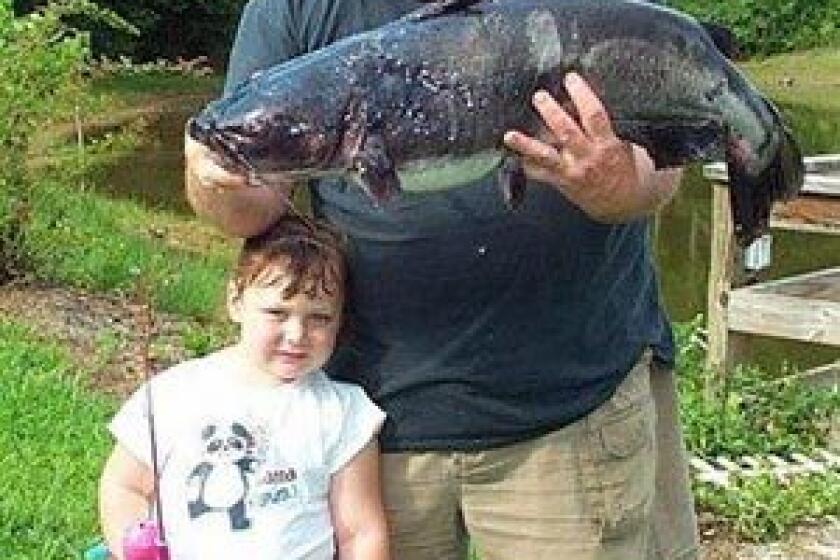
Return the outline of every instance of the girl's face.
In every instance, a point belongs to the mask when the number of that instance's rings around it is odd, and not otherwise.
[[[245,288],[238,297],[233,293],[229,299],[229,310],[232,320],[240,325],[239,353],[251,372],[256,374],[260,380],[275,383],[293,382],[324,365],[334,349],[341,318],[341,294],[335,289],[331,295],[320,291],[316,297],[310,297],[302,290],[290,298],[284,298],[284,291],[292,279],[279,270],[272,278],[271,285],[259,282]]]

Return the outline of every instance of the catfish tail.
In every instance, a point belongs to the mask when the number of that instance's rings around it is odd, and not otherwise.
[[[765,100],[775,125],[772,152],[765,165],[756,171],[754,165],[749,165],[754,156],[743,139],[730,137],[727,142],[726,155],[735,236],[740,245],[745,247],[767,231],[772,206],[775,201],[792,199],[799,192],[804,182],[805,170],[801,151],[791,133],[782,121],[778,111],[773,105]]]

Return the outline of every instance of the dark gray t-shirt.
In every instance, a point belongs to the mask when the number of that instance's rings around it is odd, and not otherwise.
[[[348,232],[352,243],[350,305],[351,339],[338,350],[329,368],[333,376],[362,384],[388,415],[381,439],[384,451],[488,448],[536,436],[574,421],[606,401],[646,346],[653,346],[661,359],[672,360],[671,330],[658,302],[658,290],[647,238],[648,220],[619,225],[595,223],[553,189],[532,183],[521,208],[512,212],[505,207],[493,173],[478,183],[434,194],[402,195],[378,210],[357,186],[332,179],[313,185],[313,209]],[[251,0],[245,9],[231,56],[227,90],[258,70],[328,45],[340,38],[384,24],[419,5],[407,0]]]

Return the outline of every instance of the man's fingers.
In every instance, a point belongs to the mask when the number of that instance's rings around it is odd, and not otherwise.
[[[559,146],[572,152],[578,154],[585,150],[587,140],[578,124],[549,93],[543,90],[538,90],[533,97],[533,104],[551,133],[554,135],[554,140]]]
[[[523,160],[523,169],[527,177],[531,180],[551,185],[561,190],[565,190],[565,183],[557,184],[556,177],[557,179],[556,172],[552,171],[541,164],[527,160]]]
[[[577,73],[569,73],[564,80],[564,84],[569,95],[578,112],[581,128],[593,139],[605,139],[614,136],[612,125],[608,112],[598,97],[585,81]]]
[[[527,176],[532,180],[551,184],[564,191],[575,188],[574,186],[578,181],[579,172],[576,167],[575,158],[568,150],[560,149],[515,131],[506,133],[504,139],[507,146],[521,155],[523,166]]]
[[[547,166],[557,166],[560,162],[560,154],[557,148],[539,140],[516,131],[509,131],[504,136],[504,141],[507,147],[519,153],[523,158],[540,162]]]

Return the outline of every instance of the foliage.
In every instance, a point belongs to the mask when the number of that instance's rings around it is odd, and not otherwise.
[[[0,280],[14,274],[27,265],[19,249],[26,232],[26,225],[33,197],[26,160],[34,135],[50,121],[69,112],[82,101],[85,82],[82,71],[88,51],[87,36],[67,26],[63,19],[72,14],[83,14],[109,25],[120,25],[119,18],[88,0],[56,0],[44,8],[23,17],[14,17],[10,0],[0,0],[0,106],[0,254],[2,261]]]
[[[793,452],[805,452],[826,445],[833,415],[840,407],[840,393],[808,388],[782,371],[781,379],[771,378],[769,372],[743,367],[731,373],[721,395],[711,401],[706,400],[704,389],[710,375],[705,369],[705,339],[701,327],[703,321],[699,318],[692,322],[677,326],[680,411],[687,445],[690,453],[703,457],[777,454],[783,456]],[[830,473],[783,481],[768,476],[741,479],[735,478],[728,489],[697,482],[694,487],[697,506],[714,513],[717,519],[727,522],[740,538],[755,541],[766,541],[779,538],[792,528],[806,520],[840,514],[840,474]]]
[[[33,332],[19,325],[0,320],[0,410],[0,478],[0,547],[4,558],[19,560],[27,559],[60,560],[77,557],[96,533],[96,482],[109,442],[103,426],[114,409],[112,402],[85,391],[83,376],[70,365],[69,358],[55,345],[38,340]]]
[[[709,20],[729,27],[737,37],[742,51],[749,54],[766,55],[821,46],[840,45],[840,0],[733,0],[725,2],[708,2],[704,0],[671,0],[666,3],[704,20]]]
[[[822,474],[798,477],[790,481],[780,481],[770,476],[736,479],[731,487],[723,488],[697,483],[694,489],[697,502],[706,510],[711,511],[718,519],[727,520],[740,538],[755,542],[765,542],[781,538],[793,527],[808,521],[819,520],[840,515],[840,474],[832,471]]]
[[[3,158],[22,158],[34,131],[54,117],[64,114],[77,103],[83,91],[84,81],[82,72],[89,50],[87,36],[66,25],[63,20],[68,14],[82,14],[101,21],[106,25],[121,25],[119,18],[88,0],[56,0],[44,8],[23,17],[14,17],[10,0],[0,0],[0,77],[3,89],[0,95],[0,137],[4,150]],[[17,162],[3,161],[5,170],[8,164]]]
[[[19,253],[15,250],[22,237],[27,210],[26,153],[33,134],[43,123],[66,107],[68,100],[74,98],[80,84],[79,70],[87,49],[83,36],[68,31],[60,21],[61,10],[56,6],[23,18],[14,18],[9,0],[0,0],[0,126],[0,253],[4,270],[0,271],[0,280],[10,274],[10,268],[21,266]]]
[[[708,401],[704,393],[710,374],[705,368],[705,343],[699,319],[677,327],[678,349],[678,369],[682,418],[688,451],[701,456],[712,457],[718,455],[733,456],[772,453],[782,454],[805,451],[826,443],[831,425],[832,414],[840,407],[840,393],[810,388],[783,369],[779,379],[770,378],[770,372],[763,372],[751,367],[739,367],[725,378],[723,393]]]
[[[206,76],[212,74],[213,70],[209,65],[209,59],[205,56],[199,56],[193,59],[185,59],[178,57],[174,62],[162,58],[144,63],[136,63],[126,56],[121,56],[113,60],[103,55],[90,68],[91,74],[95,77],[111,75],[140,75],[149,74],[153,75],[164,74],[171,74],[189,76]]]
[[[98,0],[99,4],[115,12],[133,24],[139,30],[139,34],[129,34],[89,19],[78,23],[91,30],[93,53],[114,58],[125,55],[142,62],[154,61],[159,58],[174,60],[178,57],[194,58],[205,54],[218,66],[222,66],[234,34],[240,10],[245,0]],[[15,0],[16,8],[24,13],[38,4],[40,0]]]

